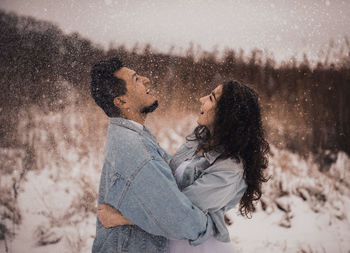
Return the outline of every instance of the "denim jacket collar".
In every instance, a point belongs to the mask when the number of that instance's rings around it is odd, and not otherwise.
[[[127,128],[138,133],[143,136],[147,137],[152,140],[153,143],[157,144],[157,141],[155,136],[151,133],[147,127],[143,126],[143,129],[140,128],[130,120],[124,118],[118,117],[112,117],[114,118],[110,118],[110,124],[114,124],[119,126]]]

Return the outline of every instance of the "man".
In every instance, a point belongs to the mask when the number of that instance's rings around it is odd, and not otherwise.
[[[157,108],[158,102],[146,87],[150,82],[148,78],[139,75],[134,71],[125,67],[119,59],[114,58],[107,61],[100,62],[93,66],[91,73],[91,94],[95,101],[104,111],[110,119],[105,150],[105,159],[101,175],[98,199],[98,204],[107,204],[120,211],[129,220],[136,225],[119,226],[106,229],[97,219],[97,229],[92,251],[95,253],[100,252],[133,252],[138,253],[145,252],[150,253],[165,252],[167,244],[167,238],[176,239],[188,239],[193,246],[202,243],[213,233],[213,223],[210,217],[193,205],[186,196],[179,191],[171,170],[167,163],[169,156],[158,144],[155,137],[143,125],[147,115]]]

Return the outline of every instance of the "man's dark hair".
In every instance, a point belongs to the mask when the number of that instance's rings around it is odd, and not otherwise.
[[[113,102],[114,98],[126,94],[127,90],[126,86],[126,82],[122,79],[117,78],[114,74],[115,72],[123,67],[123,64],[121,60],[117,58],[112,58],[105,61],[101,61],[95,64],[92,68],[90,73],[91,77],[91,81],[90,88],[91,94],[95,101],[97,105],[101,107],[108,117],[117,117],[121,116],[121,112],[119,108],[115,106]]]

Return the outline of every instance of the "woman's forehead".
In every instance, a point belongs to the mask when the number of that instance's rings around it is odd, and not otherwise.
[[[222,93],[222,87],[223,89],[222,85],[218,85],[213,91],[218,98]]]

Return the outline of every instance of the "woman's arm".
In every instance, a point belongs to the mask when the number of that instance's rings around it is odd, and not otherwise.
[[[216,172],[206,173],[199,178],[192,184],[183,189],[183,193],[189,198],[192,203],[198,207],[203,211],[209,211],[213,212],[217,211],[221,209],[234,198],[240,198],[245,189],[241,183],[242,174],[232,171],[214,171]]]
[[[135,225],[131,221],[125,218],[118,210],[113,207],[109,205],[106,205],[102,204],[97,206],[97,214],[98,218],[102,224],[105,228],[109,228],[122,225]]]

